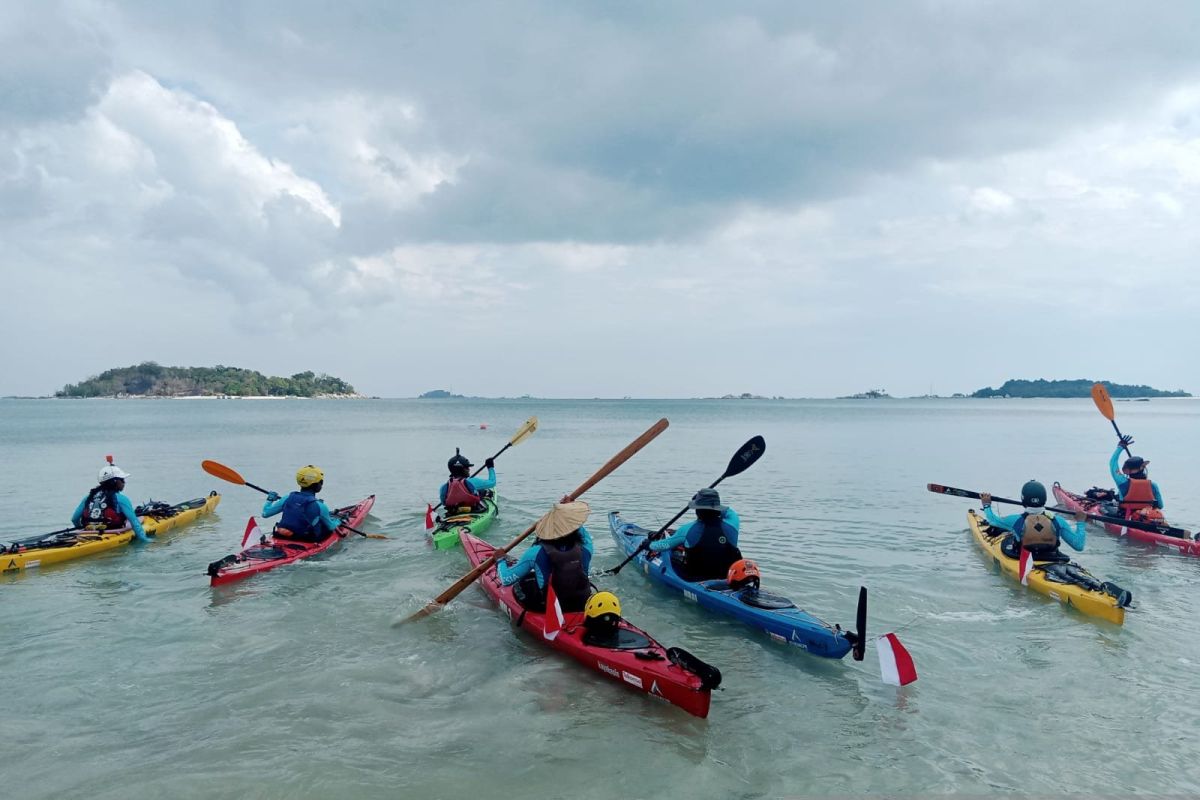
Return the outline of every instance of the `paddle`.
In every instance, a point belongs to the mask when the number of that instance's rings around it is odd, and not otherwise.
[[[73,527],[47,533],[10,542],[12,546],[27,545],[37,543],[52,537],[70,533],[85,533],[83,529]]]
[[[510,550],[530,535],[535,530],[536,524],[530,526],[522,533],[502,548],[496,549],[491,556],[479,564],[421,609],[400,622],[407,622],[428,616],[436,612],[460,593]],[[566,498],[571,501],[576,500],[589,489],[628,460],[664,431],[669,425],[668,419],[662,418],[607,462],[596,472]]]
[[[493,462],[507,450],[523,441],[533,434],[538,429],[538,420],[535,415],[526,420],[504,447],[492,456],[490,460]],[[425,528],[428,530],[434,528],[433,512],[442,507],[442,501],[435,506],[427,505],[425,521]],[[470,477],[477,477],[486,466],[486,461],[484,466],[480,466]]]
[[[1105,386],[1098,382],[1093,384],[1091,395],[1096,406],[1102,415],[1110,421],[1118,437],[1119,441],[1124,438],[1115,420],[1115,412],[1113,402]],[[1127,445],[1122,444],[1127,456],[1133,457]]]
[[[707,488],[714,488],[726,478],[739,474],[747,469],[759,459],[765,451],[765,439],[761,436],[755,436],[744,444],[731,459],[724,473]],[[651,533],[627,558],[615,567],[598,574],[602,576],[610,576],[618,574],[622,568],[636,558],[639,553],[648,548],[651,542],[662,537],[669,528],[689,510],[690,505],[685,507],[655,532]]]
[[[1107,523],[1187,539],[1193,538],[1191,532],[1184,529],[1166,525],[1158,525],[1153,523],[1093,514],[1086,514],[1087,519],[1098,522]],[[927,490],[931,492],[967,498],[980,499],[979,493],[968,490],[951,487],[931,483],[927,485]],[[992,502],[1015,505],[1023,505],[1020,501],[992,496]],[[1059,507],[1050,507],[1045,510],[1065,514],[1072,514],[1077,513],[1070,509]]]
[[[201,467],[209,474],[233,484],[246,486],[265,494],[272,494],[272,492],[247,481],[235,470],[227,466],[211,460],[203,460]],[[382,534],[372,534],[361,531],[346,524],[343,520],[340,526],[366,538],[381,539],[391,538]]]

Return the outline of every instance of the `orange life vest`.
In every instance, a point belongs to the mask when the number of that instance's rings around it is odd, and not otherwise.
[[[482,499],[479,495],[474,493],[467,482],[468,479],[454,477],[449,479],[447,489],[446,498],[443,504],[448,510],[453,510],[464,505],[474,509],[481,503]]]
[[[1124,516],[1128,518],[1136,511],[1147,508],[1153,508],[1156,503],[1152,482],[1146,478],[1130,478],[1126,493],[1120,501],[1120,508]]]

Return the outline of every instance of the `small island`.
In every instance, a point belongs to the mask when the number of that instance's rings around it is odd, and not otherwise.
[[[463,395],[454,394],[449,391],[441,389],[428,391],[418,396],[418,399],[465,399]]]
[[[325,397],[359,397],[353,386],[338,378],[309,371],[295,374],[289,378],[266,376],[256,371],[219,365],[215,367],[164,367],[152,361],[133,366],[111,369],[77,384],[69,384],[54,394],[56,398],[141,397],[169,398],[174,397],[293,397],[302,398]]]
[[[1010,379],[998,388],[987,387],[976,391],[970,396],[976,398],[1086,398],[1091,397],[1092,386],[1096,381],[1083,379],[1073,380],[1014,380]],[[1190,393],[1181,390],[1169,391],[1160,390],[1144,385],[1126,385],[1101,381],[1108,391],[1111,397],[1122,399],[1170,397],[1192,397]]]
[[[864,392],[847,396],[839,397],[836,399],[894,399],[883,389],[871,389]]]

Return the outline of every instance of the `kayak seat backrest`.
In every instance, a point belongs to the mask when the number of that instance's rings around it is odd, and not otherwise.
[[[272,546],[267,546],[248,549],[242,553],[243,557],[248,559],[251,558],[261,560],[271,560],[280,559],[288,557],[287,552],[281,548]]]
[[[794,603],[788,598],[754,589],[746,588],[740,593],[739,598],[743,603],[751,606],[768,610],[777,610],[795,607]]]
[[[598,636],[589,631],[584,633],[583,638],[584,643],[591,646],[619,650],[630,650],[647,648],[652,645],[651,640],[639,632],[623,627],[619,627],[614,634]]]

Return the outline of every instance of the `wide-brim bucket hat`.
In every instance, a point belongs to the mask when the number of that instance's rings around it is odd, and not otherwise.
[[[714,489],[710,488],[705,488],[698,491],[693,497],[689,504],[688,508],[692,510],[709,510],[721,512],[727,511],[728,507],[721,504],[719,493]]]
[[[590,507],[585,501],[575,501],[567,503],[558,503],[535,524],[535,535],[539,540],[552,541],[564,538],[579,528],[587,519],[590,514]]]

